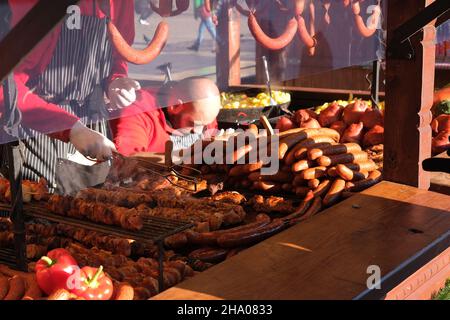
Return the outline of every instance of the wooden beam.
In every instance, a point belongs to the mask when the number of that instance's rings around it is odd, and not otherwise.
[[[216,63],[217,81],[218,85],[221,90],[228,90],[228,87],[232,85],[239,85],[241,81],[240,54],[240,42],[241,20],[240,13],[228,3],[223,6],[228,6],[220,12],[222,16],[218,17],[219,23],[217,29],[219,38],[221,39],[221,43],[218,46],[219,49],[216,55]]]
[[[386,60],[386,101],[385,124],[384,175],[385,179],[391,181],[418,187],[422,189],[428,189],[430,185],[430,174],[422,170],[421,164],[424,159],[431,157],[431,142],[432,136],[430,124],[432,119],[431,108],[433,101],[435,62],[435,29],[433,24],[429,24],[419,33],[410,38],[415,55],[411,60],[391,57],[388,53]],[[403,23],[431,4],[435,0],[389,0],[388,5],[387,32],[388,36],[387,43],[393,39],[393,31]]]
[[[14,28],[8,33],[0,44],[0,81],[2,81],[32,50],[61,20],[66,15],[68,6],[77,4],[80,0],[40,0]]]

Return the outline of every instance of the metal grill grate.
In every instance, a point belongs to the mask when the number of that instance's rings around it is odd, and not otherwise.
[[[0,248],[0,264],[6,265],[14,268],[17,267],[16,259],[15,257],[16,255],[14,250],[12,249]]]
[[[36,218],[45,219],[53,222],[62,223],[76,227],[83,228],[119,237],[141,241],[160,241],[167,237],[187,229],[193,226],[193,224],[188,222],[158,217],[145,217],[143,228],[138,231],[124,229],[119,227],[100,224],[86,220],[83,220],[70,217],[62,216],[51,213],[45,208],[38,204],[24,204],[24,210],[26,215]],[[0,211],[9,209],[6,206],[0,204]]]

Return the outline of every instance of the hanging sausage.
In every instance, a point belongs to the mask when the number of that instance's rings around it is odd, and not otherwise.
[[[159,55],[163,49],[167,41],[169,32],[169,27],[167,23],[163,21],[164,22],[160,22],[156,30],[153,38],[148,47],[142,50],[138,50],[131,47],[123,37],[120,32],[112,22],[108,22],[108,30],[111,42],[118,54],[122,57],[127,61],[134,64],[140,65],[149,63],[155,59]]]
[[[364,37],[370,37],[375,34],[379,24],[381,16],[380,0],[378,0],[378,4],[374,7],[373,12],[371,16],[368,21],[369,25],[367,26],[364,21],[360,14],[361,12],[360,1],[354,1],[352,5],[352,9],[355,16],[354,17],[356,26],[360,34]]]

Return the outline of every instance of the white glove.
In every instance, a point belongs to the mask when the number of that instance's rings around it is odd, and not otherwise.
[[[140,83],[136,81],[129,78],[117,78],[110,83],[108,90],[108,97],[110,101],[110,109],[113,110],[121,109],[129,106],[136,101],[136,91],[141,89]]]
[[[72,128],[70,132],[70,141],[80,153],[87,157],[93,158],[99,161],[104,161],[110,159],[112,156],[112,152],[117,150],[114,143],[107,138],[101,134],[88,128],[78,121]]]

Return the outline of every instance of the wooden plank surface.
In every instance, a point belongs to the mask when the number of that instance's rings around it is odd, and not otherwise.
[[[420,253],[427,253],[424,249],[450,231],[450,197],[444,195],[390,182],[382,182],[376,186],[346,200],[304,223],[293,227],[186,281],[158,295],[153,299],[353,299],[368,289],[366,283],[369,276],[366,269],[372,264],[380,267],[382,278],[389,276],[390,286],[396,286],[431,259],[413,269],[407,267],[404,262],[411,261]],[[383,280],[380,292],[388,293],[394,287],[384,286]]]

